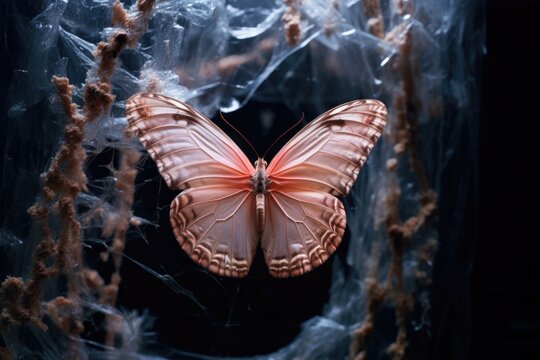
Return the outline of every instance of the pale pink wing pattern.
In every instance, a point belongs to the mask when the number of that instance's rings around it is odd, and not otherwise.
[[[322,264],[335,250],[341,241],[345,228],[346,218],[342,203],[335,196],[347,195],[356,178],[361,167],[381,134],[386,123],[387,109],[381,102],[374,100],[355,100],[341,105],[321,115],[305,127],[280,150],[267,168],[267,174],[269,181],[267,197],[266,223],[262,236],[262,247],[272,276],[283,277],[300,275]]]
[[[140,93],[127,100],[126,107],[126,113],[129,130],[136,134],[156,163],[161,174],[169,187],[181,190],[191,187],[209,185],[244,184],[246,179],[249,180],[254,170],[253,166],[234,142],[220,129],[207,118],[192,107],[181,102],[165,96],[151,93]]]
[[[301,275],[324,263],[335,250],[340,243],[345,230],[346,220],[345,213],[342,202],[332,195],[326,193],[302,190],[272,190],[268,193],[266,205],[266,220],[261,243],[270,273],[275,277],[285,277]]]
[[[172,202],[170,214],[172,227],[176,237],[182,247],[191,257],[194,261],[213,272],[223,276],[242,277],[248,273],[256,248],[258,239],[255,216],[255,202],[253,192],[249,190],[220,186],[205,186],[189,189],[183,192]]]
[[[231,139],[208,119],[193,108],[179,101],[160,95],[148,93],[141,93],[130,98],[125,106],[129,130],[137,135],[156,164],[167,185],[174,189],[185,190],[172,202],[170,214],[172,226],[177,239],[182,247],[195,261],[213,272],[227,276],[245,276],[249,270],[257,244],[256,224],[253,195],[250,180],[254,170],[248,159]]]

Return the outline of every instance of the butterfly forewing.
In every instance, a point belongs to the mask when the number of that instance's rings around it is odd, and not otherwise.
[[[129,131],[137,135],[156,164],[167,185],[174,189],[187,189],[176,198],[171,205],[170,217],[174,232],[179,243],[194,261],[216,273],[227,276],[246,276],[258,243],[252,186],[250,182],[254,169],[244,154],[231,139],[208,119],[190,106],[165,96],[147,93],[141,93],[130,98],[125,105]]]
[[[306,126],[279,151],[268,167],[267,172],[269,181],[267,199],[267,224],[262,235],[262,246],[271,274],[280,277],[300,275],[322,264],[335,250],[343,237],[346,219],[342,203],[334,196],[342,196],[348,193],[366,159],[383,130],[386,122],[386,107],[381,102],[374,100],[355,100],[341,105],[323,114]]]
[[[160,172],[169,187],[180,190],[196,186],[213,185],[242,184],[249,187],[249,180],[254,169],[250,162],[234,142],[221,130],[203,115],[190,106],[170,98],[160,95],[148,93],[140,93],[130,98],[126,105],[126,115],[128,120],[129,130],[137,135],[157,165]]]
[[[348,193],[357,176],[360,169],[381,133],[386,123],[386,106],[377,100],[356,100],[341,105],[322,114],[306,126],[283,147],[276,155],[267,169],[268,176],[274,187],[289,188],[299,188],[307,190],[328,192],[334,195],[342,196]]]

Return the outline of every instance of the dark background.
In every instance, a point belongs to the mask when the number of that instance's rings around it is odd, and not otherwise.
[[[472,297],[470,327],[472,358],[540,359],[540,289],[538,275],[540,264],[535,244],[539,239],[534,227],[538,223],[537,170],[537,161],[532,160],[530,155],[538,153],[534,148],[538,141],[536,133],[538,117],[536,106],[538,102],[538,52],[536,46],[538,33],[535,29],[540,11],[540,4],[536,1],[499,1],[487,0],[486,49],[481,104],[478,193],[479,197],[479,236],[474,250],[472,276]]]
[[[422,340],[413,340],[408,358],[461,359],[540,359],[540,287],[537,273],[540,263],[532,245],[539,240],[534,227],[537,222],[536,161],[526,161],[527,154],[538,152],[529,148],[538,142],[535,128],[540,120],[536,110],[538,89],[538,58],[533,55],[538,43],[536,24],[540,16],[540,4],[533,0],[510,1],[486,0],[486,55],[483,62],[480,128],[477,175],[469,181],[467,219],[457,254],[458,261],[453,269],[435,267],[432,309],[432,339],[429,352],[422,348]],[[296,282],[269,285],[291,294],[292,304],[276,303],[274,309],[266,308],[263,319],[273,318],[266,329],[269,334],[279,335],[275,344],[268,343],[268,338],[261,338],[260,343],[268,346],[257,348],[263,352],[282,345],[299,330],[299,324],[320,310],[325,301],[325,293],[309,294],[301,293]],[[242,335],[229,330],[239,321],[245,321],[247,316],[254,327],[261,319],[248,314],[231,313],[229,303],[238,302],[233,308],[241,309],[242,300],[249,299],[269,304],[275,299],[261,287],[253,294],[244,290],[253,287],[224,282],[222,296],[227,305],[222,309],[212,309],[219,319],[204,320],[198,329],[192,329],[193,338],[183,338],[191,344],[192,351],[205,344],[197,343],[197,332],[212,331],[209,335],[222,342],[220,346],[244,341]],[[5,98],[17,55],[16,35],[7,12],[9,1],[3,0],[0,4],[0,21],[2,25],[0,44],[0,91],[1,121],[5,121]],[[307,288],[318,288],[329,281],[326,269],[305,279]],[[189,302],[169,304],[196,315],[196,306]],[[266,278],[263,269],[255,268],[255,277],[250,281],[273,281]],[[286,306],[292,306],[288,312],[296,314],[286,325],[282,322],[289,315],[280,311]],[[318,300],[302,306],[311,294]],[[441,252],[437,255],[442,265],[447,254]],[[5,139],[0,131],[0,157]],[[156,299],[156,307],[164,306],[163,299]],[[197,299],[214,296],[200,292]],[[209,281],[209,286],[215,286],[203,275],[198,281]],[[165,322],[157,325],[167,328],[174,326]],[[150,298],[154,289],[147,287],[146,292]],[[139,285],[143,284],[145,274],[140,274]],[[125,297],[120,299],[127,305],[131,302]],[[246,346],[259,347],[256,341]],[[197,281],[196,273],[189,281]],[[231,338],[222,338],[225,331]],[[172,259],[178,254],[170,253]],[[192,318],[193,323],[202,322]],[[172,196],[164,191],[164,196]]]

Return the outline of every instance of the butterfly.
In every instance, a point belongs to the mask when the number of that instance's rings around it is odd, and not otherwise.
[[[248,274],[259,240],[271,275],[280,278],[301,275],[324,263],[340,244],[345,230],[346,216],[343,204],[337,197],[347,195],[368,155],[381,134],[386,123],[387,110],[384,104],[376,100],[354,100],[338,106],[322,114],[303,128],[278,152],[268,166],[264,159],[258,158],[253,165],[235,143],[209,119],[191,106],[169,97],[152,93],[139,93],[128,99],[126,105],[128,131],[137,136],[155,162],[162,177],[170,188],[183,191],[171,202],[170,219],[175,236],[182,248],[196,263],[221,276],[242,277]]]

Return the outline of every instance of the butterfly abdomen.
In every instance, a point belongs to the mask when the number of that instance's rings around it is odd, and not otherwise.
[[[257,228],[259,235],[261,235],[263,231],[265,224],[265,197],[266,195],[262,193],[256,193],[256,210],[257,224]]]
[[[255,163],[255,171],[252,177],[252,184],[253,190],[255,194],[256,209],[257,227],[259,235],[261,234],[264,228],[265,222],[265,197],[267,192],[268,180],[266,173],[266,162],[262,159],[259,158]]]

